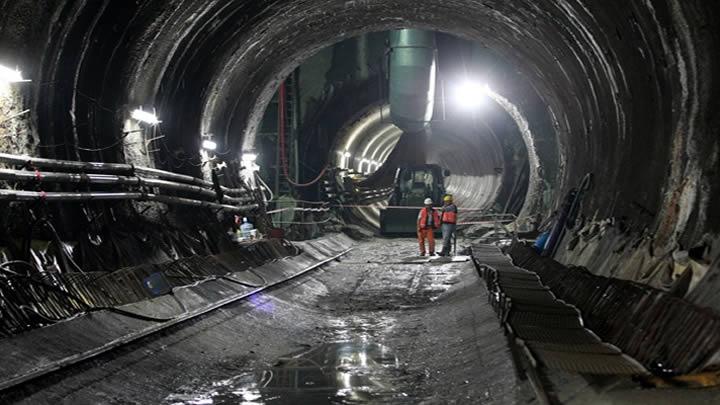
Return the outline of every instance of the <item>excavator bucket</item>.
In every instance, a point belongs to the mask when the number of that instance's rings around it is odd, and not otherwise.
[[[406,208],[397,207],[393,208],[380,209],[380,231],[381,235],[412,235],[416,234],[417,225],[416,225],[419,209],[415,208]]]

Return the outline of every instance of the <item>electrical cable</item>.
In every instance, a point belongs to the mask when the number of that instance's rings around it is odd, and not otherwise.
[[[38,148],[56,148],[64,146],[66,146],[66,142],[64,142],[62,143],[55,144],[49,145],[43,145],[41,144],[35,146]]]
[[[329,205],[330,203],[326,201],[316,201],[298,200],[293,200],[294,203],[304,204],[313,205]],[[279,200],[273,200],[268,202],[274,202],[276,203],[281,201]]]
[[[289,175],[288,160],[286,155],[285,132],[285,106],[286,90],[284,82],[280,84],[279,93],[279,137],[278,135],[280,161],[284,176],[288,182],[290,184],[295,187],[302,188],[309,187],[319,182],[325,175],[328,169],[326,165],[320,172],[316,178],[307,183],[299,183],[291,179]]]
[[[56,319],[51,318],[42,314],[36,309],[30,306],[26,305],[18,305],[17,307],[22,310],[31,312],[35,315],[38,316],[47,322],[54,323],[59,321]]]
[[[256,274],[260,278],[263,280],[263,285],[258,285],[252,284],[234,279],[226,275],[221,276],[213,275],[206,276],[188,275],[177,275],[165,274],[166,277],[170,278],[185,279],[189,279],[201,281],[209,281],[221,279],[250,288],[261,288],[268,284],[263,278]]]
[[[173,162],[172,164],[175,169],[181,168],[187,165],[194,167],[200,167],[204,166],[208,162],[202,161],[200,158],[199,163],[195,163],[195,162],[193,157],[184,158],[179,156],[175,156],[170,150],[167,144],[167,141],[162,129],[162,125],[158,124],[156,127],[158,130],[161,137],[160,143],[166,153],[172,160],[180,162],[179,165]]]
[[[266,202],[270,202],[274,200],[276,198],[275,197],[272,191],[265,181],[262,178],[258,172],[255,172],[256,178],[266,191],[267,190],[270,195],[270,199],[266,199]]]
[[[172,321],[176,319],[175,317],[167,318],[160,318],[148,316],[127,311],[112,307],[98,307],[90,310],[93,311],[106,310],[112,312],[125,316],[132,318],[153,322],[162,323]]]
[[[87,147],[76,145],[73,146],[78,150],[88,152],[101,152],[115,147],[122,143],[130,134],[145,131],[143,130],[135,130],[131,131],[124,131],[122,137],[118,139],[112,144],[104,147],[94,148]],[[55,148],[68,145],[66,141],[58,144],[45,145],[39,144],[35,146],[38,148]],[[82,124],[76,124],[74,127],[76,129]]]
[[[92,148],[83,147],[79,146],[74,146],[78,150],[88,152],[100,152],[111,149],[119,145],[124,142],[124,141],[130,134],[136,131],[126,131],[122,137],[118,139],[112,144],[104,147]]]
[[[36,270],[35,266],[34,266],[30,263],[26,261],[20,260],[11,260],[0,264],[0,269],[4,269],[6,271],[16,275],[23,276],[23,275],[14,271],[9,269],[5,269],[5,267],[12,265],[19,264],[24,265],[29,268],[33,270]]]
[[[86,312],[92,312],[104,310],[111,312],[117,313],[121,315],[143,320],[155,322],[166,322],[174,320],[176,318],[158,318],[135,313],[112,307],[94,307],[89,305],[82,299],[76,296],[76,295],[57,286],[51,285],[36,280],[31,277],[32,276],[20,275],[15,276],[15,277],[24,279],[31,283],[56,291],[80,304]],[[54,320],[54,322],[63,320],[65,318]]]
[[[42,221],[48,226],[48,227],[52,232],[58,245],[58,248],[61,252],[70,262],[76,269],[79,273],[86,273],[75,261],[71,254],[67,253],[65,246],[60,238],[58,233],[54,226],[50,222],[50,221],[46,219]]]
[[[256,272],[253,268],[249,268],[248,271],[252,273],[257,277],[261,279],[264,285],[267,285],[268,283],[268,281],[261,275]]]
[[[321,221],[301,222],[279,221],[274,221],[274,224],[289,225],[317,225],[324,224],[330,222],[333,218],[331,217]]]
[[[224,275],[214,275],[202,276],[190,274],[191,275],[179,275],[171,273],[164,273],[165,276],[171,278],[178,278],[176,279],[188,278],[196,280],[205,280],[222,279],[251,288],[261,288],[267,285],[268,281],[261,275],[257,273],[254,269],[248,267],[247,271],[253,274],[262,281],[262,285],[257,285],[237,280],[229,277],[228,274]]]
[[[267,211],[266,214],[274,214],[291,211],[296,212],[327,212],[331,211],[331,208],[304,208],[292,207],[288,207],[286,208],[282,208],[274,210]]]
[[[221,276],[219,278],[235,284],[238,284],[245,287],[254,288],[260,288],[264,287],[267,283],[265,283],[261,285],[256,285],[236,280],[228,276]]]

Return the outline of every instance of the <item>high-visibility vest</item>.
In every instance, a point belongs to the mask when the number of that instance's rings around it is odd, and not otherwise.
[[[418,216],[418,225],[419,229],[427,229],[431,227],[428,224],[428,208],[424,206],[421,210]],[[432,212],[432,221],[433,225],[432,228],[438,228],[440,225],[440,216],[437,210],[431,208]]]
[[[453,204],[448,205],[443,207],[442,218],[442,224],[457,224],[457,206]]]

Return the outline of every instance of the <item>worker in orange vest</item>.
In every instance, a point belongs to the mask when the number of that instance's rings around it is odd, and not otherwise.
[[[424,202],[425,207],[420,210],[417,221],[417,230],[418,240],[420,247],[420,256],[426,256],[425,243],[426,239],[428,242],[429,255],[434,256],[435,254],[435,242],[434,233],[440,226],[440,216],[437,210],[433,208],[433,200],[427,197]]]
[[[458,207],[454,204],[452,195],[446,195],[443,200],[444,204],[442,211],[441,222],[442,226],[443,246],[440,256],[449,256],[451,251],[453,237],[457,229]]]

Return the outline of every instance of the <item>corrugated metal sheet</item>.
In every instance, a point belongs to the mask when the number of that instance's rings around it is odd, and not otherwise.
[[[215,276],[222,276],[260,266],[278,259],[297,254],[297,250],[288,242],[269,238],[216,256],[193,256],[161,264],[150,264],[121,269],[113,272],[61,273],[49,272],[31,276],[7,273],[0,273],[3,281],[0,285],[0,336],[8,336],[63,320],[83,312],[123,305],[148,299],[168,292],[172,288],[186,285]],[[158,283],[166,285],[158,289]]]
[[[515,339],[515,343],[525,347],[533,358],[548,368],[580,373],[604,375],[637,375],[648,374],[647,370],[639,363],[616,348],[604,342],[592,331],[585,327],[578,309],[559,298],[553,289],[543,284],[540,277],[533,272],[515,266],[495,247],[481,245],[472,248],[474,259],[487,283],[490,293],[490,302],[497,311],[501,321]]]
[[[535,272],[540,278],[558,297],[575,306],[581,311],[588,327],[608,342],[620,348],[655,373],[668,375],[696,373],[708,367],[710,360],[720,349],[720,317],[709,310],[698,307],[687,301],[646,285],[629,281],[598,276],[580,269],[566,267],[550,259],[541,257],[528,247],[516,243],[508,251],[517,265]]]

